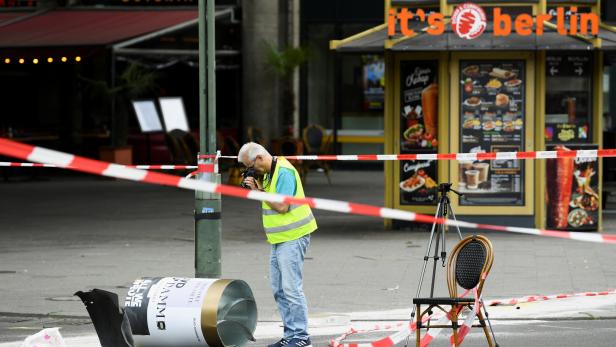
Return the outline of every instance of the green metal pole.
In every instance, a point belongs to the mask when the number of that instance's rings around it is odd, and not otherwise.
[[[216,77],[215,72],[216,64],[215,55],[216,51],[215,42],[215,0],[207,0],[207,54],[208,98],[208,139],[209,153],[213,154],[216,153]]]
[[[215,73],[215,7],[214,0],[198,1],[199,29],[199,111],[200,154],[216,154],[216,97],[215,92],[216,88]],[[221,278],[221,198],[219,194],[195,192],[195,276],[205,278]],[[220,184],[220,175],[216,172],[199,174],[196,178]],[[199,163],[206,163],[213,164],[216,160],[211,159],[199,159]]]

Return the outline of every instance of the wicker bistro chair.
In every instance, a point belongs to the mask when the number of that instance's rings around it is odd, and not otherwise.
[[[261,128],[256,127],[252,126],[247,127],[247,140],[250,142],[254,142],[259,144],[265,147],[266,148],[268,148],[268,141],[265,136]]]
[[[177,165],[195,165],[197,161],[198,148],[198,144],[191,133],[179,129],[175,129],[165,134],[167,145],[169,150],[174,164]]]
[[[303,129],[302,135],[304,144],[304,153],[310,155],[318,155],[329,154],[331,141],[324,128],[318,125],[312,124]],[[305,180],[307,180],[307,176],[310,168],[315,166],[322,170],[325,174],[329,184],[331,184],[330,171],[331,170],[328,162],[323,160],[304,160],[303,170],[305,174]]]
[[[460,346],[458,331],[459,327],[459,317],[465,307],[472,310],[477,302],[480,307],[476,309],[479,324],[471,325],[475,327],[482,326],[489,347],[498,347],[493,332],[491,337],[485,322],[484,316],[481,311],[482,306],[491,331],[492,330],[487,311],[481,300],[481,295],[485,280],[492,266],[494,257],[492,243],[483,235],[473,235],[464,238],[453,248],[447,266],[447,280],[450,297],[444,298],[414,298],[412,303],[416,305],[416,345],[420,347],[421,335],[421,329],[440,328],[449,327],[453,328],[453,336],[452,345]],[[449,315],[450,323],[443,325],[430,325],[430,320],[423,317],[432,314],[433,308],[437,308]],[[458,297],[458,286],[464,289],[466,293],[475,291],[475,297]],[[422,305],[428,305],[426,309],[422,311]],[[450,312],[443,307],[451,307]]]

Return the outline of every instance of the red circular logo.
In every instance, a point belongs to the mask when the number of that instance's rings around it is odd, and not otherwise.
[[[481,35],[485,30],[487,26],[487,22],[485,12],[480,6],[473,3],[465,3],[456,7],[452,16],[452,27],[454,32],[460,37],[466,39],[473,39]]]

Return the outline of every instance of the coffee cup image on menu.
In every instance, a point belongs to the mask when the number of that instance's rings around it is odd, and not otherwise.
[[[459,182],[461,187],[465,187],[470,190],[483,189],[489,189],[490,184],[489,181],[489,172],[490,164],[485,162],[464,162],[459,164]]]

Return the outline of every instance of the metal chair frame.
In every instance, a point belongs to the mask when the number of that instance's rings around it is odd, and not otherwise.
[[[471,235],[461,240],[453,249],[447,264],[447,280],[450,297],[446,298],[416,298],[412,301],[416,306],[416,346],[420,346],[421,334],[421,329],[440,328],[450,327],[453,329],[454,345],[459,347],[458,336],[458,317],[465,307],[472,310],[475,303],[475,298],[471,297],[458,297],[458,286],[460,285],[456,277],[456,269],[457,261],[461,251],[467,246],[472,243],[479,243],[483,248],[485,255],[484,262],[480,273],[474,286],[468,289],[477,288],[477,297],[485,313],[485,319],[481,309],[477,310],[477,316],[479,320],[479,324],[471,325],[474,327],[482,327],[488,343],[490,347],[498,346],[492,331],[492,338],[485,323],[486,319],[492,330],[487,311],[481,300],[481,296],[485,280],[491,269],[494,258],[492,243],[485,236],[479,235]],[[451,324],[431,325],[429,319],[427,324],[422,323],[426,314],[432,314],[433,308],[438,308],[446,314],[451,312],[450,316]],[[425,310],[421,310],[421,305],[429,305]],[[451,311],[447,310],[442,306],[451,306]]]

